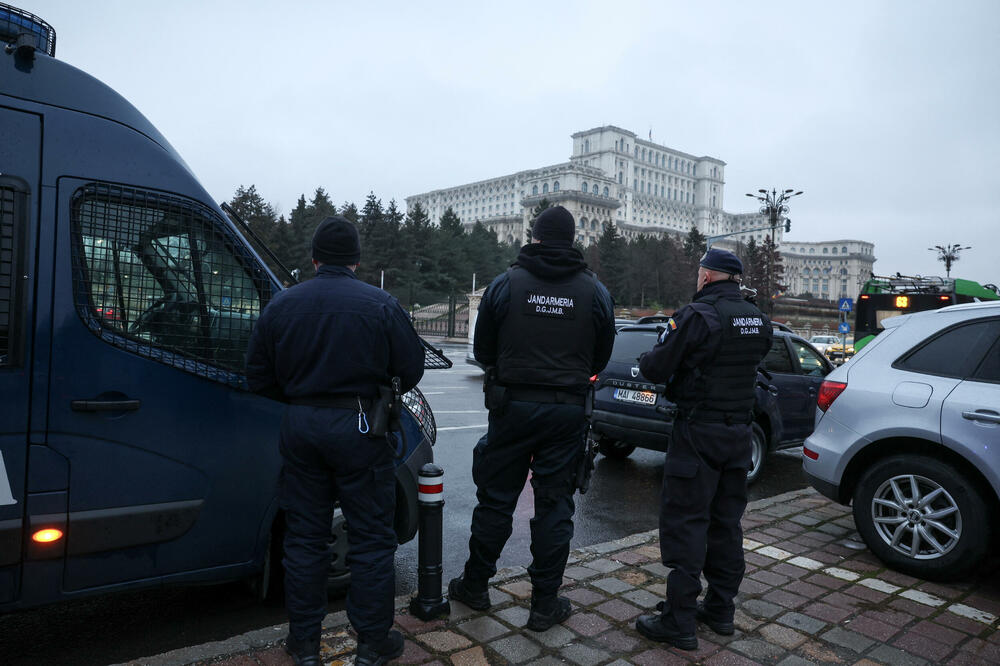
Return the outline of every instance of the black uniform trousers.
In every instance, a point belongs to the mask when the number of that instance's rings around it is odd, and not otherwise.
[[[534,501],[534,516],[530,521],[532,562],[528,569],[535,599],[554,597],[561,584],[573,531],[575,472],[582,450],[582,440],[585,424],[584,407],[575,405],[511,401],[503,408],[490,410],[488,431],[474,449],[473,478],[477,486],[478,505],[474,508],[469,546],[470,555],[465,567],[464,578],[474,589],[482,589],[496,572],[496,563],[512,531],[512,517],[530,470]]]
[[[284,544],[285,592],[291,634],[300,645],[319,640],[322,620],[327,611],[327,581],[332,552],[330,542],[334,504],[338,500],[348,527],[349,552],[347,562],[351,575],[346,608],[349,619],[362,642],[371,643],[384,639],[392,624],[394,612],[394,557],[397,541],[393,526],[395,503],[395,478],[391,450],[384,441],[370,439],[358,433],[358,412],[346,409],[292,405],[287,409],[281,428],[280,446],[283,462],[279,500],[285,513],[286,529]]]
[[[741,522],[747,501],[746,474],[751,465],[750,425],[710,423],[677,419],[665,459],[660,518],[660,550],[663,564],[672,569],[667,580],[667,595],[669,612],[680,631],[694,633],[697,598],[701,590],[700,576],[703,571],[709,587],[704,603],[708,611],[715,617],[730,619],[734,612],[734,601],[745,570]]]

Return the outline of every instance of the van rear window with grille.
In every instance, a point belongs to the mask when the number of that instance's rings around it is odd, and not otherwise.
[[[0,367],[16,365],[19,360],[19,333],[21,328],[19,295],[21,282],[19,275],[21,259],[20,254],[25,221],[27,196],[25,192],[7,185],[0,185]]]
[[[75,306],[90,330],[112,345],[217,381],[241,386],[245,355],[251,329],[270,294],[270,282],[242,243],[209,208],[180,197],[95,182],[78,190],[73,199],[72,212]]]

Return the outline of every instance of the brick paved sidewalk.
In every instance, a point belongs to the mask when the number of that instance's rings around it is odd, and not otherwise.
[[[698,663],[713,664],[928,664],[1000,664],[1000,569],[993,561],[976,580],[950,585],[925,582],[886,569],[860,542],[849,509],[830,502],[809,489],[751,503],[744,520],[747,573],[737,604],[736,635],[722,638],[700,625],[698,652],[685,652],[645,640],[634,631],[634,618],[653,609],[663,597],[667,570],[660,564],[656,532],[641,534],[573,552],[561,594],[573,600],[574,614],[564,623],[540,634],[525,629],[531,586],[523,569],[503,571],[491,587],[492,609],[481,614],[453,601],[451,618],[425,623],[405,613],[406,600],[400,598],[397,625],[407,638],[406,649],[398,664],[449,664],[460,666],[508,664],[649,665]],[[219,643],[182,650],[135,662],[145,664],[213,664],[238,665],[291,663],[280,646],[287,630],[283,625]],[[356,642],[342,611],[326,617],[322,653],[326,664],[352,664]]]

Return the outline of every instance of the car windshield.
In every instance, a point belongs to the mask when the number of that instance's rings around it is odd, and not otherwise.
[[[839,342],[837,338],[830,336],[813,336],[810,340],[811,343],[820,343],[822,344]]]
[[[624,363],[634,363],[642,353],[651,350],[657,339],[657,330],[624,330],[617,333],[612,354],[612,360]]]

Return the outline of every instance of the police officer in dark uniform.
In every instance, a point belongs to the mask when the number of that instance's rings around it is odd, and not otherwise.
[[[771,323],[756,306],[742,298],[737,276],[743,272],[742,262],[731,252],[711,248],[700,261],[697,289],[693,302],[677,311],[667,324],[654,348],[640,357],[639,370],[651,381],[667,383],[666,396],[677,404],[678,410],[665,460],[660,519],[660,546],[663,565],[672,569],[667,580],[667,601],[659,605],[660,614],[641,616],[635,626],[646,637],[687,650],[697,650],[696,618],[723,636],[734,633],[734,601],[745,570],[740,522],[747,502],[746,475],[751,466],[751,419],[755,396],[756,368],[770,347],[772,335]],[[703,602],[698,602],[703,571],[709,587]]]
[[[335,500],[339,502],[348,526],[350,583],[346,613],[358,635],[357,664],[383,664],[402,653],[404,640],[399,632],[390,630],[394,612],[394,557],[397,541],[393,527],[395,492],[393,453],[385,439],[371,439],[363,432],[370,427],[369,413],[379,385],[388,385],[393,377],[400,377],[403,392],[413,388],[423,375],[424,351],[408,316],[392,296],[354,276],[361,255],[357,227],[340,215],[323,219],[315,231],[311,249],[317,277],[278,294],[263,311],[253,331],[248,352],[247,377],[251,390],[290,402],[281,425],[280,446],[283,462],[279,498],[286,524],[284,547],[286,602],[290,620],[286,649],[297,665],[318,666],[321,622],[326,612],[326,582],[331,556],[329,542]]]
[[[558,596],[572,535],[577,464],[582,461],[585,426],[584,404],[590,376],[606,367],[615,337],[613,303],[609,293],[586,266],[581,253],[572,246],[575,229],[573,215],[559,205],[542,212],[532,226],[532,243],[522,247],[515,264],[486,288],[479,309],[474,338],[474,357],[488,369],[487,396],[490,426],[475,448],[472,474],[478,490],[464,575],[450,581],[450,597],[480,611],[489,608],[488,581],[496,572],[496,563],[512,530],[512,516],[530,469],[535,512],[530,522],[532,562],[528,569],[533,588],[528,629],[542,632],[570,615],[570,601]]]

